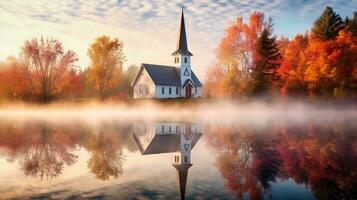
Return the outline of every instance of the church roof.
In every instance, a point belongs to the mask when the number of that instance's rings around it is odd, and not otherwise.
[[[181,54],[188,55],[192,56],[192,54],[188,49],[186,33],[185,22],[184,17],[184,13],[182,9],[181,20],[179,34],[177,45],[177,50],[172,53],[172,55]]]
[[[181,85],[180,80],[180,68],[171,66],[157,65],[151,64],[147,64],[143,63],[141,68],[145,69],[148,73],[150,77],[156,85],[173,86],[179,86]],[[193,83],[195,87],[202,87],[202,84],[197,77],[193,71],[191,69],[191,76]],[[132,86],[134,85],[139,76],[138,76],[141,72],[142,69],[141,69],[140,70],[138,74],[133,81]]]
[[[138,136],[134,133],[134,138],[139,147],[140,150],[143,155],[152,154],[167,153],[180,151],[180,134],[168,134],[164,135],[156,134],[155,135],[147,146],[143,146],[146,144],[142,144],[142,141],[140,141],[140,137]],[[196,133],[195,135],[194,133],[194,137],[192,140],[192,148],[195,148],[194,147],[202,135],[201,133]]]

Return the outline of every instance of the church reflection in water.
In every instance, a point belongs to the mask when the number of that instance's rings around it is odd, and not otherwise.
[[[158,154],[163,153],[177,153],[174,157],[174,163],[171,165],[177,170],[177,181],[181,199],[185,199],[186,188],[189,168],[193,165],[191,162],[191,152],[199,140],[201,138],[202,134],[200,126],[196,124],[182,123],[176,123],[160,122],[162,123],[148,124],[135,124],[133,130],[133,135],[136,142],[137,143],[142,155]]]

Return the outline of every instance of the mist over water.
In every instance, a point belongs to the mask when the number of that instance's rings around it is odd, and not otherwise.
[[[299,199],[356,199],[357,176],[357,109],[355,105],[337,106],[303,102],[263,102],[237,103],[229,101],[214,102],[181,104],[144,102],[132,104],[52,104],[44,106],[19,104],[0,107],[0,185],[1,199],[28,199],[32,198],[55,199],[87,199],[91,198],[106,199],[180,199],[176,170],[173,166],[175,156],[180,155],[185,147],[180,149],[180,135],[191,139],[190,162],[194,165],[189,169],[186,188],[186,199],[284,199],[288,198]]]
[[[323,123],[327,121],[340,121],[357,119],[357,104],[348,104],[345,106],[336,106],[325,103],[312,103],[295,101],[289,102],[268,102],[257,101],[246,103],[240,103],[229,101],[222,101],[218,102],[183,104],[165,102],[167,103],[144,102],[132,104],[102,104],[98,103],[84,104],[52,104],[45,106],[21,104],[9,105],[0,107],[0,117],[7,119],[38,119],[56,121],[64,121],[77,120],[94,122],[109,120],[131,120],[160,121],[164,120],[193,122],[226,124],[249,123],[257,125],[269,121],[278,121],[286,123],[304,123],[312,120],[317,123]]]

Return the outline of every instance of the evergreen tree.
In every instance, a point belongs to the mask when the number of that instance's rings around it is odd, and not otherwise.
[[[257,45],[257,58],[255,62],[255,68],[253,69],[252,76],[255,82],[253,93],[259,95],[266,93],[272,88],[278,79],[276,71],[280,65],[280,61],[281,55],[280,56],[278,45],[275,37],[271,36],[271,31],[267,29],[264,29],[261,35],[258,40]]]
[[[357,11],[354,11],[352,19],[348,19],[347,17],[345,24],[346,22],[346,26],[347,30],[351,32],[352,34],[353,32],[353,35],[357,37]]]
[[[321,16],[316,20],[315,21],[312,28],[312,33],[316,36],[321,39],[326,40],[334,39],[337,35],[342,28],[343,30],[344,24],[344,23],[340,16],[336,13],[334,12],[332,8],[328,6],[325,9]]]

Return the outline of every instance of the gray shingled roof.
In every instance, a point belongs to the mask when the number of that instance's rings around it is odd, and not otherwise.
[[[155,85],[176,86],[180,86],[180,68],[175,67],[171,66],[167,66],[150,64],[142,64],[142,65],[146,70],[151,78],[155,84]],[[193,71],[191,71],[192,79],[193,82],[195,87],[202,87],[202,84],[197,77]],[[135,79],[134,82],[136,81]]]
[[[179,134],[173,134],[163,135],[155,134],[155,135],[147,146],[144,146],[144,145],[138,136],[134,133],[133,135],[136,142],[140,150],[143,155],[154,154],[165,153],[176,152],[180,151],[180,139],[181,135]],[[192,140],[192,149],[193,149],[198,141],[201,137],[203,133],[196,133],[195,135],[194,133],[194,137]]]

